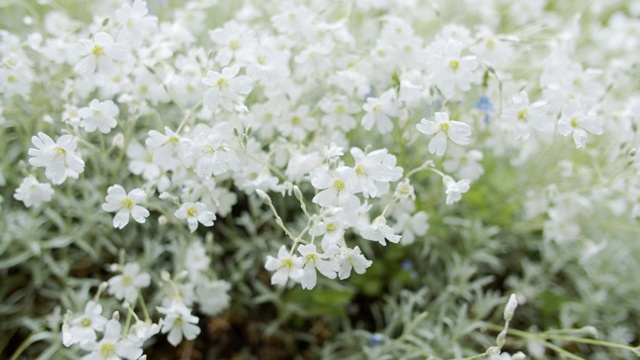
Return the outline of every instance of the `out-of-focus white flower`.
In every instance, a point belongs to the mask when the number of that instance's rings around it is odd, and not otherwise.
[[[93,341],[97,338],[96,331],[102,332],[107,321],[107,319],[102,316],[102,306],[98,303],[94,301],[88,301],[85,306],[84,313],[69,320],[64,320],[67,326],[63,326],[63,345],[68,347],[77,343],[84,343]]]
[[[230,67],[222,68],[222,74],[211,70],[207,72],[207,76],[202,79],[203,84],[211,88],[204,93],[204,104],[207,109],[214,111],[220,106],[227,111],[233,111],[235,106],[241,104],[240,95],[246,95],[250,93],[252,89],[252,79],[245,75],[237,76],[241,68],[237,64]]]
[[[122,326],[119,321],[112,319],[106,323],[102,340],[99,342],[92,341],[81,345],[82,348],[92,352],[81,359],[84,360],[110,360],[123,359],[136,360],[143,354],[142,347],[143,343],[140,339],[133,337],[121,338],[122,332]]]
[[[448,206],[460,200],[462,195],[460,194],[465,193],[469,190],[470,186],[470,181],[467,179],[463,179],[457,182],[449,176],[443,176],[443,184],[445,185],[446,203]]]
[[[14,194],[15,199],[23,202],[26,207],[39,207],[42,203],[50,201],[54,192],[50,184],[38,182],[34,176],[29,176],[24,178],[20,185],[16,190]]]
[[[93,99],[90,103],[88,107],[82,108],[77,111],[81,119],[79,126],[88,132],[94,132],[96,129],[105,134],[109,133],[114,128],[117,126],[117,121],[115,117],[119,112],[119,110],[112,100],[108,100],[101,102],[97,99]]]
[[[393,128],[393,123],[390,119],[398,116],[400,112],[399,104],[397,102],[397,95],[395,89],[391,88],[383,93],[380,98],[367,97],[367,102],[363,105],[363,109],[367,112],[362,120],[362,127],[366,130],[371,130],[375,124],[378,130],[381,134],[389,133]]]
[[[120,300],[125,300],[132,304],[136,299],[141,288],[149,287],[151,279],[149,273],[140,272],[140,266],[136,263],[127,263],[122,270],[122,274],[117,275],[108,280],[109,288],[108,292]]]
[[[94,36],[93,40],[80,40],[76,51],[82,56],[82,59],[76,63],[74,70],[81,75],[90,75],[97,71],[105,75],[112,75],[118,71],[114,60],[121,60],[126,54],[126,48],[120,44],[115,42],[111,35],[105,32],[97,32]]]

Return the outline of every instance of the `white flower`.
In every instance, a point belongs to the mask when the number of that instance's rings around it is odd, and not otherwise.
[[[414,201],[416,197],[414,187],[410,183],[410,179],[406,178],[398,184],[394,193],[394,198],[401,200],[409,200]]]
[[[425,235],[429,227],[427,213],[423,211],[419,211],[413,215],[405,212],[400,213],[397,217],[397,222],[393,227],[394,231],[398,232],[402,235],[401,244],[406,245],[413,243],[415,240],[416,236],[421,236]]]
[[[192,243],[187,249],[184,258],[185,266],[189,274],[191,280],[195,282],[199,278],[201,273],[209,267],[211,260],[209,256],[207,256],[206,249],[198,239]]]
[[[144,321],[138,319],[135,324],[131,326],[129,336],[137,338],[143,342],[149,339],[155,335],[160,331],[160,324],[152,323],[150,320]]]
[[[237,64],[230,67],[226,67],[222,69],[222,73],[215,72],[211,70],[207,72],[207,76],[202,79],[202,84],[212,87],[204,93],[204,104],[206,108],[212,111],[216,111],[219,105],[226,111],[233,111],[235,105],[241,102],[240,95],[246,95],[250,93],[252,89],[252,79],[246,75],[238,76],[240,68]]]
[[[452,39],[438,41],[431,46],[431,55],[428,61],[432,74],[434,83],[440,90],[445,97],[449,98],[453,96],[456,88],[462,91],[467,91],[471,89],[470,83],[477,82],[478,77],[472,72],[479,66],[475,56],[461,56],[462,50],[462,42]]]
[[[169,333],[168,338],[169,343],[176,346],[182,341],[183,337],[188,340],[194,340],[201,331],[197,325],[199,318],[192,315],[190,309],[182,303],[173,303],[170,307],[166,308],[162,307],[157,307],[157,309],[161,314],[165,314],[162,324],[162,333]]]
[[[123,267],[122,274],[114,276],[108,280],[109,288],[108,292],[113,295],[119,300],[125,300],[132,304],[135,301],[138,295],[139,289],[149,287],[151,279],[149,273],[140,272],[140,266],[136,263],[128,263]]]
[[[458,177],[468,179],[471,181],[477,180],[485,171],[479,161],[483,160],[483,153],[478,150],[470,150],[468,152],[461,148],[454,148],[450,153],[451,158],[446,160],[441,164],[447,173],[455,173]]]
[[[311,183],[317,189],[322,190],[311,200],[315,203],[323,207],[329,207],[334,206],[342,207],[348,210],[353,210],[360,206],[360,200],[354,194],[358,192],[358,187],[355,172],[352,168],[341,166],[331,173],[327,170],[323,168],[318,168],[311,172]]]
[[[531,127],[539,131],[543,131],[547,129],[547,124],[545,124],[545,119],[544,106],[547,104],[543,101],[539,101],[529,105],[528,93],[524,90],[512,97],[512,105],[504,109],[502,117],[503,120],[516,123],[514,131],[515,137],[517,139],[527,140],[530,136],[530,132],[529,128]]]
[[[422,118],[421,123],[416,126],[417,130],[427,135],[436,135],[431,140],[428,148],[430,153],[442,156],[446,152],[448,139],[459,145],[468,145],[470,142],[471,130],[470,126],[465,123],[453,120],[449,120],[448,114],[443,112],[435,112],[435,122]]]
[[[116,71],[116,66],[113,60],[121,60],[126,54],[126,49],[121,45],[115,42],[109,33],[99,32],[94,35],[93,41],[84,39],[79,41],[77,51],[83,58],[75,64],[74,70],[81,75],[89,75],[94,73],[97,69],[99,73],[106,75],[113,75]]]
[[[187,219],[187,221],[190,231],[193,232],[198,228],[198,222],[202,223],[205,226],[213,226],[216,218],[215,214],[207,209],[207,208],[203,203],[197,202],[195,203],[191,202],[187,202],[183,204],[175,211],[174,216],[179,219]]]
[[[102,210],[109,212],[117,212],[113,220],[113,225],[115,228],[122,229],[129,223],[129,214],[136,221],[139,223],[144,223],[149,215],[150,214],[148,210],[138,204],[146,200],[147,196],[144,190],[137,188],[132,190],[127,194],[122,186],[116,184],[109,187],[107,191],[108,193],[105,199],[107,201],[102,206]]]
[[[340,266],[340,270],[338,274],[339,279],[344,280],[350,276],[352,269],[359,274],[364,274],[367,268],[372,265],[372,261],[366,259],[357,245],[353,250],[347,247],[335,246],[326,252],[337,261]]]
[[[104,329],[107,319],[102,316],[102,307],[99,303],[92,301],[88,301],[85,307],[83,314],[65,322],[67,326],[63,326],[63,345],[67,347],[77,343],[81,343],[93,341],[97,338],[96,331],[100,332]]]
[[[321,101],[319,105],[321,109],[325,114],[321,119],[321,123],[325,126],[332,128],[335,127],[347,132],[356,127],[356,121],[353,115],[359,113],[360,109],[358,105],[345,96],[334,98],[326,98]]]
[[[402,168],[395,166],[397,161],[395,156],[388,153],[387,149],[381,149],[372,151],[366,154],[359,148],[354,147],[349,150],[355,161],[355,172],[360,189],[365,197],[378,197],[387,193],[389,189],[389,182],[399,180],[402,176]]]
[[[168,170],[172,170],[179,165],[180,161],[179,159],[182,148],[183,139],[176,133],[167,127],[165,127],[165,135],[156,130],[149,131],[145,144],[149,150],[153,152],[152,161],[161,169]]]
[[[284,286],[289,278],[297,282],[304,274],[302,267],[304,263],[301,257],[290,254],[284,245],[282,245],[279,250],[276,258],[272,257],[271,255],[267,256],[265,267],[268,271],[276,271],[271,278],[271,285],[280,285]]]
[[[244,64],[248,61],[256,50],[257,44],[255,37],[255,31],[246,24],[240,23],[234,20],[225,23],[222,28],[218,28],[209,32],[209,36],[214,43],[219,46],[216,52],[215,61],[223,66],[227,66],[234,59],[238,62]]]
[[[151,33],[157,28],[157,17],[153,16],[146,16],[149,12],[146,1],[135,0],[132,5],[125,4],[115,12],[116,19],[122,27],[117,37],[118,41],[131,41],[133,46],[139,46],[142,42],[144,35]]]
[[[16,190],[14,196],[15,200],[23,201],[26,207],[39,207],[42,203],[50,201],[54,192],[54,191],[49,183],[39,183],[34,176],[29,176],[24,178],[20,185]]]
[[[389,133],[393,128],[393,123],[390,119],[398,116],[401,111],[396,99],[396,91],[392,88],[383,93],[380,98],[375,98],[371,97],[367,98],[367,102],[362,108],[367,112],[362,120],[362,127],[366,130],[371,130],[376,123],[378,131],[382,134]]]
[[[97,99],[93,99],[87,107],[79,109],[78,113],[81,118],[79,126],[88,132],[93,132],[97,129],[101,132],[105,134],[109,133],[114,128],[118,125],[115,117],[120,111],[113,101],[109,100],[101,102]]]
[[[230,298],[228,293],[232,286],[227,281],[221,280],[217,280],[215,281],[204,281],[198,284],[196,288],[196,294],[198,301],[200,311],[209,316],[214,316],[229,307]]]
[[[443,183],[446,187],[445,191],[446,195],[446,204],[450,205],[460,200],[462,193],[466,193],[470,187],[470,181],[466,179],[461,180],[457,182],[449,176],[443,176]]]
[[[78,156],[74,152],[77,146],[75,139],[70,135],[63,135],[55,142],[47,135],[40,131],[37,136],[32,136],[32,143],[37,147],[29,149],[28,154],[32,156],[29,160],[30,164],[37,167],[45,167],[45,176],[55,184],[61,184],[69,177],[77,179],[80,173],[84,171],[84,161]]]
[[[596,113],[590,110],[586,102],[573,99],[562,107],[562,115],[558,123],[558,132],[563,136],[568,136],[573,134],[573,138],[577,148],[585,148],[588,135],[588,132],[600,136],[603,132],[603,119],[597,116]]]
[[[93,352],[81,358],[81,360],[110,360],[128,359],[137,360],[143,353],[142,349],[143,341],[134,337],[129,337],[125,339],[120,339],[121,336],[122,326],[117,320],[112,319],[107,321],[104,330],[104,334],[102,340],[98,342],[93,341],[80,346],[86,350]]]
[[[393,228],[392,228],[386,224],[386,218],[382,215],[376,218],[371,224],[360,229],[360,233],[362,237],[368,240],[377,241],[382,245],[386,246],[386,240],[394,243],[398,243],[402,236],[395,234]]]
[[[316,269],[322,274],[328,278],[333,279],[337,276],[337,272],[340,270],[340,266],[333,259],[325,260],[328,258],[328,254],[318,254],[315,244],[307,244],[298,246],[298,250],[302,256],[304,264],[303,269],[304,273],[300,280],[303,289],[312,289],[316,286],[317,278]]]

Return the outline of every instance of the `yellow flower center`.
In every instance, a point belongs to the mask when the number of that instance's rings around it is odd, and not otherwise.
[[[528,114],[527,109],[523,109],[519,111],[518,112],[517,114],[518,120],[527,122],[527,118]]]
[[[128,210],[131,210],[134,205],[133,201],[129,198],[128,197],[122,200],[122,207]]]
[[[366,175],[366,169],[364,165],[360,164],[356,167],[355,171],[357,175]]]
[[[326,225],[326,232],[328,233],[332,233],[336,231],[337,230],[337,226],[333,223],[330,223]]]
[[[92,54],[97,57],[103,56],[105,52],[103,47],[99,45],[94,45],[93,49],[92,50]]]
[[[576,117],[573,117],[570,121],[570,123],[573,128],[577,128],[578,126],[578,121]]]
[[[133,282],[133,278],[131,276],[127,275],[123,277],[123,283],[124,285],[128,285],[132,283]]]
[[[291,121],[293,125],[299,125],[301,121],[300,117],[296,116],[294,116]]]
[[[454,72],[456,72],[458,69],[460,65],[459,61],[455,60],[451,60],[449,63],[449,68]]]
[[[229,43],[229,48],[234,51],[238,50],[240,47],[240,42],[236,39],[232,39]]]
[[[81,326],[86,328],[91,326],[92,322],[90,318],[86,318],[85,316],[80,322],[80,324]]]
[[[345,186],[344,182],[341,180],[338,179],[334,181],[333,187],[339,192],[343,190],[344,190]]]
[[[111,343],[106,343],[101,346],[99,351],[101,356],[104,358],[110,358],[116,355],[116,352],[115,345]]]
[[[187,216],[190,217],[195,217],[197,214],[197,210],[195,206],[192,206],[187,209]]]
[[[449,128],[450,127],[448,122],[445,122],[440,124],[440,130],[446,133],[448,132]]]

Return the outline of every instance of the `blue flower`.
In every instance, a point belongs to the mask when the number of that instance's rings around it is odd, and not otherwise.
[[[376,333],[371,336],[370,341],[371,346],[376,346],[381,344],[387,338],[386,335],[378,333]]]
[[[484,120],[485,124],[488,123],[490,115],[492,114],[494,109],[493,105],[487,96],[483,95],[477,100],[475,104],[476,108],[483,112],[485,115]]]

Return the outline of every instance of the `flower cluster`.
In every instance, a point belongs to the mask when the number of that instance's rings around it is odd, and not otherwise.
[[[0,168],[0,185],[10,184],[9,205],[23,212],[6,216],[7,228],[52,232],[16,241],[18,230],[0,236],[0,248],[14,259],[0,261],[0,271],[31,261],[52,269],[33,270],[33,278],[42,283],[45,273],[63,280],[54,282],[86,291],[100,284],[93,298],[65,302],[83,313],[68,312],[61,321],[63,345],[82,351],[86,359],[140,359],[147,340],[162,333],[174,347],[201,334],[201,316],[217,316],[238,300],[230,297],[237,285],[245,295],[255,288],[297,287],[306,290],[343,286],[375,276],[376,263],[390,265],[384,254],[398,253],[434,267],[447,263],[446,290],[491,271],[503,272],[504,239],[529,235],[518,256],[552,264],[549,271],[584,271],[595,284],[606,284],[586,262],[626,274],[636,266],[628,261],[606,265],[599,255],[627,229],[634,229],[640,212],[638,89],[636,49],[640,9],[636,1],[587,2],[576,15],[573,1],[462,1],[463,5],[415,0],[358,0],[345,2],[245,1],[241,3],[203,0],[174,4],[165,1],[124,0],[88,3],[82,18],[47,0],[25,5],[24,32],[0,30],[0,133],[6,140],[7,164]],[[523,265],[519,275],[500,273],[502,284],[531,298],[551,298],[540,289],[527,293],[531,277]],[[488,253],[469,258],[486,268],[458,281],[456,275],[468,268],[447,266],[480,249]],[[488,280],[454,292],[466,301],[489,290]],[[468,234],[486,225],[501,229],[472,244]],[[579,311],[566,305],[562,325],[575,328]],[[68,250],[83,261],[57,266]],[[89,270],[98,281],[66,281]],[[103,280],[104,259],[109,259],[114,276]],[[575,294],[595,289],[576,281]],[[621,299],[636,293],[636,287],[617,293]],[[387,335],[376,337],[376,346],[390,341]],[[504,358],[499,347],[491,358]],[[261,284],[245,285],[246,278]]]

